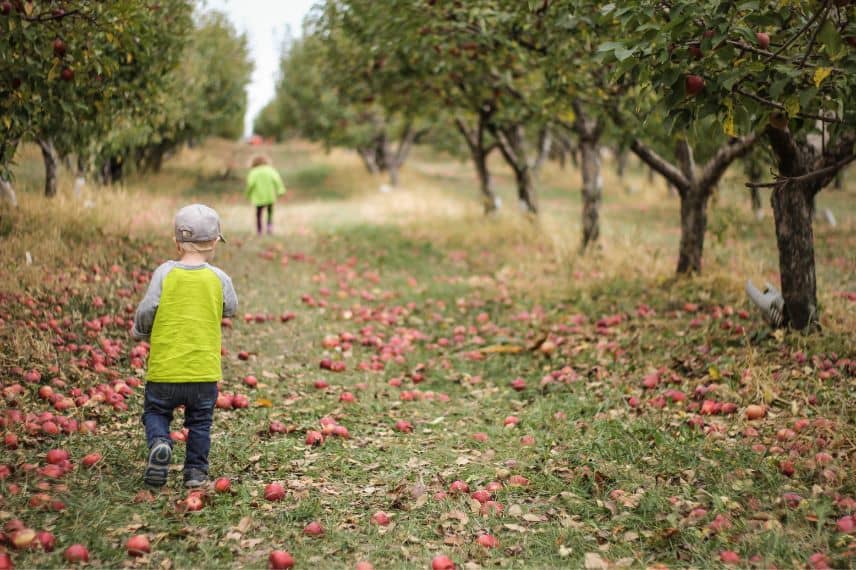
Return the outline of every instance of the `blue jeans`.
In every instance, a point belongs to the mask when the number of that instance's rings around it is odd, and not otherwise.
[[[184,426],[190,431],[186,443],[185,474],[193,468],[208,473],[208,457],[210,449],[210,432],[213,420],[213,412],[218,394],[217,383],[212,382],[159,383],[147,382],[145,388],[144,411],[142,417],[149,449],[158,440],[166,440],[171,447],[170,426],[175,408],[182,405],[186,408]]]

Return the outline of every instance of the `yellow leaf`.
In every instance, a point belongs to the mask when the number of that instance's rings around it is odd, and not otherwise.
[[[268,408],[272,407],[272,401],[263,398],[256,401],[256,405],[259,407],[263,407]]]
[[[718,380],[722,377],[721,376],[720,372],[716,366],[710,366],[708,371],[710,378],[714,380]]]
[[[523,351],[523,347],[516,345],[503,345],[493,345],[485,347],[480,349],[480,352],[489,354],[492,353],[518,353]]]
[[[800,109],[800,103],[798,95],[791,95],[785,99],[784,104],[785,109],[789,117],[795,117],[799,113]]]
[[[832,70],[830,68],[820,67],[814,72],[813,79],[815,86],[819,88],[822,82],[830,75]]]
[[[736,136],[736,132],[734,124],[733,100],[729,98],[725,100],[725,104],[727,108],[726,116],[722,124],[724,133],[729,136],[733,137]]]

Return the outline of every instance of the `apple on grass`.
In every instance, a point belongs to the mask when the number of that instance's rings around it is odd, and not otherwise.
[[[131,556],[136,557],[142,556],[150,552],[151,548],[149,540],[146,535],[141,534],[135,535],[129,538],[126,544],[127,553]]]
[[[270,553],[268,561],[268,566],[269,570],[286,570],[291,568],[294,566],[295,562],[292,556],[289,552],[280,550],[275,550]]]

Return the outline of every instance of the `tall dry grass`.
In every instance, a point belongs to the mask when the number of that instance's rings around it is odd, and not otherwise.
[[[167,255],[173,214],[181,205],[195,200],[211,204],[220,212],[225,232],[241,239],[254,233],[254,213],[242,196],[243,178],[252,155],[264,151],[285,174],[309,168],[323,168],[323,188],[294,189],[276,208],[275,228],[286,241],[291,233],[345,233],[362,225],[396,226],[406,236],[427,241],[444,250],[470,251],[471,269],[496,279],[522,293],[536,297],[586,294],[641,295],[656,287],[679,299],[691,293],[742,303],[744,280],[778,282],[776,248],[770,211],[763,222],[754,220],[738,168],[722,183],[710,213],[710,230],[706,238],[704,274],[688,282],[673,282],[679,237],[678,199],[670,196],[662,180],[649,181],[645,170],[636,164],[620,179],[608,158],[603,165],[605,201],[601,213],[602,233],[600,245],[585,253],[579,252],[580,229],[579,172],[549,163],[539,179],[542,213],[536,221],[517,212],[511,174],[496,156],[492,165],[504,206],[498,215],[483,216],[469,163],[418,151],[404,169],[401,188],[388,192],[378,191],[386,179],[367,174],[355,154],[342,151],[327,152],[306,142],[259,148],[214,139],[200,147],[180,151],[159,173],[131,179],[119,187],[104,188],[89,184],[81,197],[72,196],[72,176],[62,171],[58,197],[50,201],[39,197],[39,156],[34,148],[25,148],[20,156],[19,209],[0,212],[0,285],[4,290],[26,288],[46,270],[64,264],[105,263],[112,256],[110,248],[97,245],[115,240],[157,237]],[[819,292],[828,324],[838,329],[856,325],[850,303],[839,293],[856,290],[856,244],[853,195],[856,190],[852,183],[842,191],[824,191],[819,204],[832,206],[839,221],[836,228],[817,224]]]

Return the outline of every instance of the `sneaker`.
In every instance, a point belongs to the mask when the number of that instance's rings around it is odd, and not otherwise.
[[[148,485],[156,487],[162,486],[166,483],[172,455],[172,450],[170,444],[163,440],[157,440],[150,450],[147,464],[144,476],[144,482]]]
[[[199,469],[192,468],[184,473],[184,484],[186,488],[197,488],[206,485],[209,481],[208,474]]]

